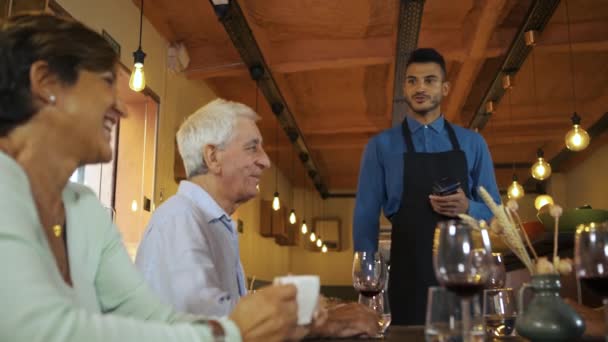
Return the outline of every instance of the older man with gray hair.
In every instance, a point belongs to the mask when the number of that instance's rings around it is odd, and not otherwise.
[[[253,110],[243,104],[217,99],[198,110],[183,123],[177,134],[178,147],[186,169],[188,180],[180,183],[177,194],[166,201],[154,212],[137,253],[136,263],[151,287],[167,302],[180,311],[211,316],[226,316],[231,312],[240,298],[246,293],[244,272],[239,257],[238,239],[234,222],[229,218],[239,205],[256,196],[261,173],[270,166],[270,162],[262,147],[262,138],[255,122],[260,118]],[[364,306],[353,303],[327,308],[322,308],[312,326],[296,329],[290,338],[302,337],[307,333],[314,335],[344,337],[363,334],[374,335],[378,328],[376,314]]]
[[[152,216],[137,253],[136,264],[150,285],[165,301],[181,311],[212,316],[224,316],[230,313],[241,296],[246,294],[245,275],[240,261],[238,239],[235,225],[230,215],[243,203],[257,195],[257,188],[262,172],[270,166],[270,161],[262,146],[262,137],[256,125],[259,116],[246,105],[221,99],[216,99],[198,110],[185,121],[177,132],[177,140],[179,152],[183,159],[188,180],[180,182],[177,194],[158,207]]]

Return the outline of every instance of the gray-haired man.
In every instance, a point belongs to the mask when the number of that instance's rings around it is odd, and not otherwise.
[[[192,313],[219,316],[229,315],[241,296],[246,294],[245,276],[240,262],[237,232],[230,216],[238,206],[257,195],[257,186],[263,170],[270,166],[270,162],[262,147],[262,138],[255,122],[260,118],[253,110],[243,104],[217,99],[198,110],[183,123],[177,134],[177,143],[185,166],[188,180],[180,182],[177,194],[158,207],[152,216],[137,253],[136,263],[151,287],[166,301],[179,310]]]
[[[211,102],[194,113],[183,123],[177,134],[178,147],[185,165],[188,180],[181,182],[177,194],[166,201],[154,212],[138,251],[136,263],[153,289],[168,303],[173,305],[177,310],[211,316],[224,316],[230,313],[240,298],[246,294],[244,273],[240,262],[237,232],[230,216],[238,206],[256,196],[261,173],[270,166],[270,162],[262,147],[262,137],[255,123],[259,117],[253,110],[242,104],[219,99]],[[353,303],[321,310],[312,327],[298,329],[291,337],[296,338],[308,333],[315,335],[343,337],[367,333],[373,335],[377,329],[377,316],[364,306]]]

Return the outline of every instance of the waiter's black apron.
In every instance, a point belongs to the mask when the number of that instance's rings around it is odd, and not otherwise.
[[[392,323],[396,325],[424,325],[428,287],[437,285],[432,259],[433,236],[437,221],[449,219],[433,211],[429,199],[433,183],[445,177],[449,177],[460,181],[462,188],[469,198],[468,181],[468,169],[465,154],[461,149],[451,125],[445,120],[445,124],[452,146],[452,150],[438,153],[416,153],[407,121],[403,119],[402,129],[407,149],[403,156],[404,163],[403,188],[400,207],[397,213],[391,217],[392,226],[390,260],[389,294],[392,317]]]

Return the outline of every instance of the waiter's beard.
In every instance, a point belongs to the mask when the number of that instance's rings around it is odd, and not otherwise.
[[[442,100],[442,96],[441,95],[438,95],[430,97],[430,104],[427,106],[423,108],[415,108],[414,105],[417,105],[410,98],[406,97],[405,100],[409,107],[413,112],[414,113],[422,117],[424,117],[439,107]]]

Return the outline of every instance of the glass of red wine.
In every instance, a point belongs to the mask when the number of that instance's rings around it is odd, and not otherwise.
[[[603,298],[606,326],[607,326],[606,339],[608,342],[608,221],[603,223],[591,223],[578,226],[576,231],[575,240],[575,266],[578,278],[582,285]]]
[[[353,278],[353,286],[360,294],[358,302],[366,306],[378,313],[379,317],[378,325],[380,334],[374,337],[382,337],[384,332],[390,323],[391,317],[386,294],[384,293],[387,276],[387,269],[381,253],[372,251],[356,251],[354,254],[352,274]]]
[[[433,259],[436,278],[442,286],[455,293],[461,298],[462,313],[463,341],[472,341],[471,331],[470,312],[470,305],[472,297],[482,292],[486,286],[492,270],[493,259],[492,255],[489,235],[486,230],[478,231],[464,222],[455,220],[440,221],[435,230],[433,252]]]

